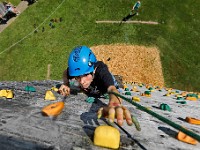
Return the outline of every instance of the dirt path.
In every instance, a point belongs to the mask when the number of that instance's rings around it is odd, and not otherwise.
[[[17,7],[16,6],[17,10],[21,11],[20,12],[19,16],[28,6],[28,2],[26,1],[21,1]],[[0,24],[0,33],[6,28],[16,19],[17,19],[18,16],[14,17],[8,20],[6,24]]]
[[[114,21],[108,20],[105,20],[101,21],[96,21],[96,23],[123,23],[132,24],[130,23],[134,24],[132,23],[137,24],[151,24],[155,25],[160,24],[158,22],[148,21]]]

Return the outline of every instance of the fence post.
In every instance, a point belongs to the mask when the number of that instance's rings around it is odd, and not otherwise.
[[[51,69],[50,71],[51,67],[51,64],[48,64],[47,69],[47,74],[46,79],[49,80],[50,80],[50,73]]]

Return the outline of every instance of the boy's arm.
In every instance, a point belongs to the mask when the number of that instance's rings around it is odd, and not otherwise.
[[[122,126],[124,118],[125,118],[128,125],[132,125],[133,123],[131,117],[131,115],[129,111],[126,107],[122,106],[122,102],[121,98],[118,97],[113,94],[109,94],[109,102],[108,106],[103,108],[103,109],[101,108],[98,112],[98,117],[100,113],[101,114],[107,114],[110,122],[113,122],[115,118],[117,119],[117,123],[121,126]],[[115,86],[113,85],[112,85],[108,87],[108,92],[114,92],[119,94],[119,93]]]
[[[70,94],[70,89],[69,84],[70,86],[69,82],[68,69],[66,69],[63,73],[63,84],[60,86],[59,91],[61,95],[66,96]]]
[[[107,105],[112,106],[121,106],[121,102],[122,100],[114,95],[115,94],[109,94],[109,104]],[[110,92],[114,92],[119,94],[119,93],[115,86],[109,86],[107,91]]]
[[[69,80],[68,73],[68,69],[66,69],[63,73],[63,84],[69,86]]]
[[[109,101],[108,106],[107,106],[100,108],[97,114],[99,119],[102,115],[104,117],[108,116],[109,121],[112,122],[113,122],[115,118],[117,119],[117,123],[121,126],[123,124],[124,118],[125,118],[128,125],[132,125],[133,121],[132,123],[131,115],[129,111],[126,107],[122,106],[122,100],[118,97],[113,94],[109,94]],[[103,65],[96,69],[96,72],[98,72],[98,76],[101,80],[101,81],[105,87],[107,92],[115,92],[119,94],[119,93],[114,84],[113,78],[106,65]]]

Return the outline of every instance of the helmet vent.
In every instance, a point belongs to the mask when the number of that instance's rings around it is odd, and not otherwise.
[[[91,67],[93,64],[90,60],[88,63],[88,67],[89,65]]]

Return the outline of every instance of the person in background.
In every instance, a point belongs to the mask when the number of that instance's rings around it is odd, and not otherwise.
[[[37,0],[27,0],[29,6],[30,5],[34,3],[39,1]]]
[[[139,1],[137,1],[132,8],[131,12],[133,13],[131,14],[136,13],[136,15],[140,14],[138,12],[141,5],[141,2]]]
[[[3,2],[4,5],[6,9],[9,13],[12,13],[16,15],[19,15],[20,13],[16,8],[16,7],[9,2]]]
[[[3,15],[0,14],[0,19],[3,19]]]
[[[118,86],[116,81],[115,81],[114,77],[110,72],[106,64],[105,64],[101,61],[97,61],[96,57],[92,51],[91,49],[86,46],[78,46],[73,49],[69,56],[68,63],[68,68],[64,71],[63,75],[63,79],[64,83],[60,86],[59,91],[63,96],[66,96],[70,94],[70,87],[69,80],[71,79],[75,79],[80,84],[80,88],[87,94],[94,94],[99,95],[104,94],[110,91],[113,92],[119,93],[117,89]],[[131,115],[128,109],[122,105],[122,100],[114,95],[113,94],[109,94],[109,101],[108,105],[99,109],[97,115],[98,113],[98,118],[107,116],[110,122],[113,122],[116,117],[118,123],[121,127],[125,118],[128,125],[132,125],[133,123],[131,117]]]

